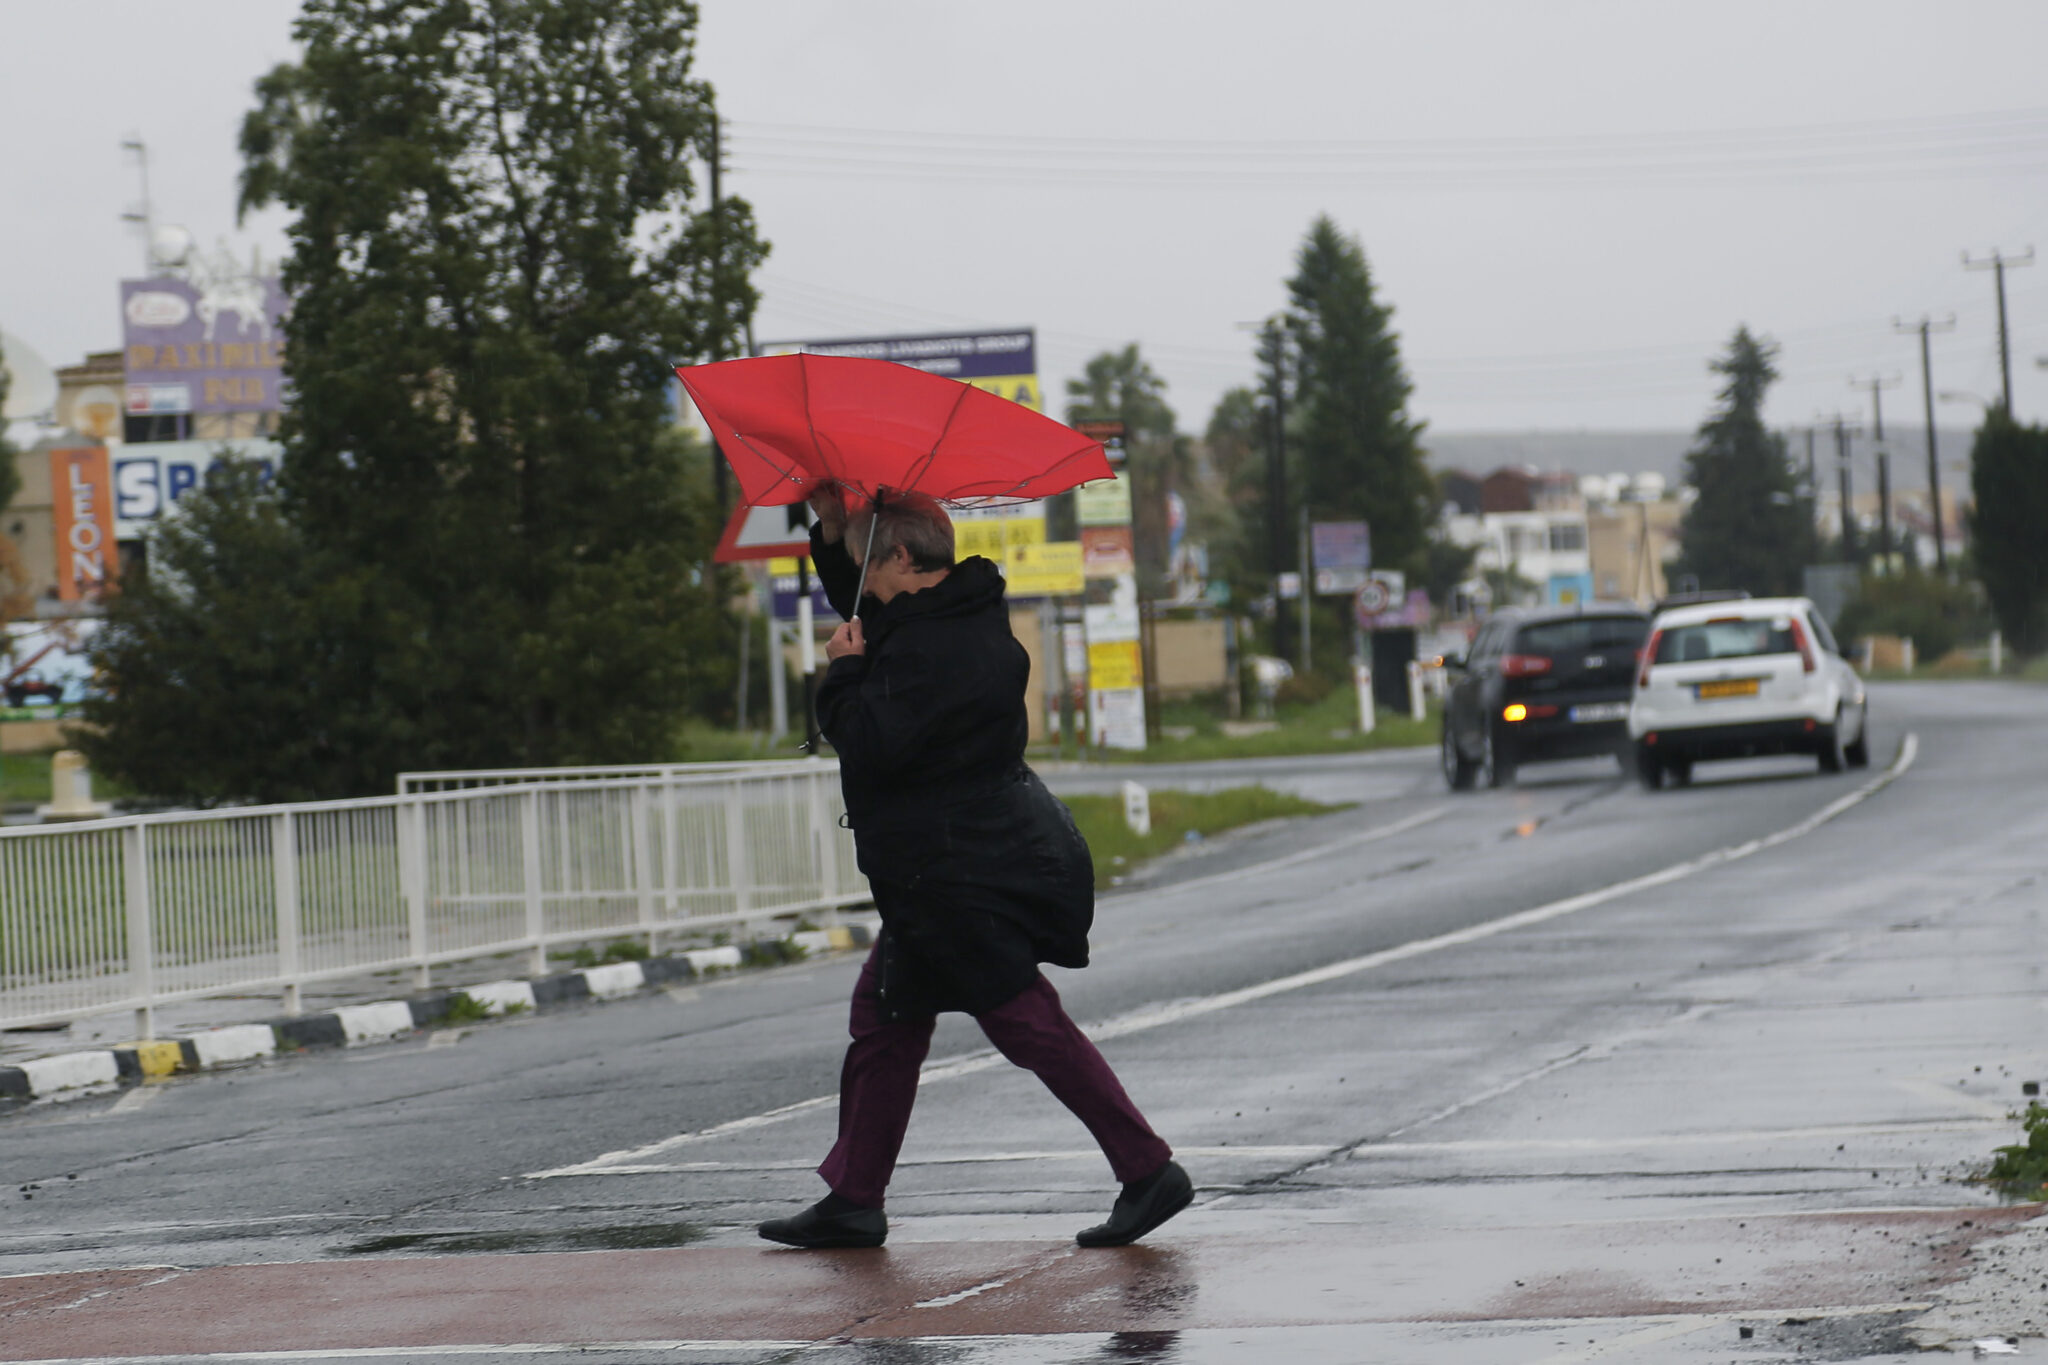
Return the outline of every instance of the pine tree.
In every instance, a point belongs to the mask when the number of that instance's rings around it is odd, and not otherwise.
[[[1169,490],[1184,491],[1192,467],[1186,443],[1176,435],[1176,416],[1165,400],[1166,384],[1133,343],[1118,351],[1102,352],[1087,361],[1081,378],[1068,381],[1067,421],[1119,421],[1125,425],[1125,467],[1121,473],[1132,485],[1134,546],[1140,574],[1149,593],[1166,569],[1165,497]]]
[[[669,413],[670,366],[726,351],[754,304],[748,274],[765,253],[745,202],[728,199],[715,217],[697,194],[694,169],[712,149],[712,91],[691,74],[696,7],[667,0],[309,0],[294,30],[304,56],[264,77],[242,131],[244,209],[276,202],[291,211],[286,366],[293,389],[275,517],[291,534],[259,542],[296,562],[274,576],[303,585],[305,626],[275,626],[275,651],[289,657],[308,743],[296,780],[256,752],[215,772],[214,795],[273,793],[291,779],[322,795],[381,790],[401,767],[641,761],[672,754],[680,714],[709,671],[729,673],[738,626],[726,611],[731,583],[703,562],[715,525],[690,488],[692,466]],[[109,770],[139,772],[156,721],[136,702],[162,632],[135,620],[110,643]],[[225,572],[190,588],[192,609],[269,631],[237,595],[257,585]],[[226,676],[187,691],[190,706],[252,712],[267,681]]]
[[[1768,388],[1776,378],[1776,345],[1738,326],[1725,355],[1709,363],[1711,371],[1725,378],[1715,411],[1699,426],[1697,443],[1687,457],[1687,481],[1698,493],[1680,525],[1681,555],[1666,577],[1692,576],[1703,589],[1736,588],[1761,596],[1793,595],[1802,591],[1803,567],[1813,556],[1815,535],[1810,507],[1799,495],[1783,437],[1766,429],[1761,412]]]
[[[2017,423],[2001,410],[1992,409],[1976,435],[1972,455],[1972,556],[2004,637],[2019,654],[2027,657],[2048,649],[2048,539],[2042,532],[2048,525],[2048,428]]]
[[[1363,248],[1325,215],[1315,220],[1297,254],[1290,290],[1289,323],[1298,353],[1298,379],[1289,437],[1301,477],[1289,483],[1316,519],[1362,519],[1370,523],[1375,567],[1399,569],[1420,580],[1426,565],[1426,538],[1434,520],[1433,489],[1418,440],[1423,424],[1409,419],[1406,406],[1412,387],[1401,361],[1391,308],[1377,301]]]

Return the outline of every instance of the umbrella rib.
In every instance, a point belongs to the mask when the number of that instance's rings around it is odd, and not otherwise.
[[[935,461],[939,448],[943,443],[969,393],[978,392],[970,385],[961,382],[959,393],[930,449],[919,464],[910,472],[903,491],[915,491],[919,480]]]

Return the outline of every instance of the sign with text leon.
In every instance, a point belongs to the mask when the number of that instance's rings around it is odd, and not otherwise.
[[[1035,328],[1024,327],[978,332],[906,335],[765,343],[756,348],[760,355],[800,353],[863,357],[892,361],[956,379],[1043,413],[1044,403],[1035,358]]]
[[[50,455],[56,549],[56,582],[59,599],[68,602],[98,597],[111,586],[118,563],[114,531],[113,487],[108,452],[103,446],[51,450]]]
[[[283,321],[289,304],[277,278],[247,276],[196,283],[175,277],[124,281],[121,285],[127,411],[131,414],[176,413],[273,412],[282,408]]]

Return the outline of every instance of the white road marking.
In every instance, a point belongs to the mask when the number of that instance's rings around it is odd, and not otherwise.
[[[1653,872],[1474,925],[1227,992],[1157,1004],[1084,1027],[1087,1036],[1101,1042],[1176,1024],[1275,996],[1347,978],[1359,973],[1555,920],[1645,890],[1665,885],[1804,837],[1870,798],[1908,771],[1917,757],[1917,734],[1907,733],[1893,763],[1882,773],[1800,821],[1773,833],[1711,851]],[[529,1179],[615,1174],[644,1174],[650,1160],[677,1148],[768,1125],[837,1103],[836,1092],[638,1147],[606,1153],[586,1162],[526,1174]],[[1256,874],[1396,833],[1443,815],[1439,806],[1403,821],[1281,859],[1148,893],[1161,894]],[[925,1065],[919,1085],[959,1078],[1007,1064],[998,1052],[988,1049]]]
[[[111,1114],[126,1114],[140,1110],[155,1102],[164,1092],[160,1086],[141,1086],[124,1095],[107,1110]]]
[[[430,1049],[448,1047],[458,1044],[467,1036],[468,1030],[462,1028],[437,1029],[428,1036],[427,1045]]]
[[[1099,1148],[1044,1150],[900,1157],[897,1167],[940,1166],[1081,1160],[1100,1161],[1103,1155]],[[1326,1145],[1175,1147],[1175,1156],[1208,1159],[1242,1159],[1266,1162],[1281,1161],[1304,1162],[1343,1153],[1346,1148]],[[814,1160],[778,1160],[774,1161],[705,1161],[639,1164],[609,1167],[598,1173],[611,1175],[808,1170],[818,1163]]]
[[[948,1307],[989,1291],[1003,1287],[1049,1266],[1074,1254],[1069,1250],[1045,1265],[1027,1265],[1011,1273],[953,1293],[918,1302],[911,1305],[913,1309],[932,1309]]]
[[[102,1357],[68,1357],[16,1362],[16,1365],[229,1365],[234,1362],[357,1360],[400,1360],[446,1356],[576,1354],[607,1352],[719,1353],[789,1353],[815,1349],[822,1343],[798,1340],[657,1340],[653,1341],[522,1343],[488,1343],[207,1353],[203,1354]]]
[[[1277,858],[1243,867],[1154,888],[1141,888],[1126,893],[1121,899],[1170,895],[1223,883],[1262,875],[1353,847],[1380,841],[1431,822],[1449,813],[1450,808],[1441,806],[1428,809],[1395,822],[1350,835]]]

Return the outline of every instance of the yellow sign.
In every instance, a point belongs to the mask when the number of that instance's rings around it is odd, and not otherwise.
[[[1088,644],[1089,689],[1099,691],[1143,687],[1143,672],[1139,641],[1114,641]]]
[[[1041,539],[1036,543],[1015,544],[1011,549],[1004,569],[1008,594],[1013,597],[1063,596],[1079,595],[1085,588],[1080,542],[1046,542]],[[1038,524],[1042,538],[1042,519]]]
[[[796,577],[800,570],[800,561],[795,557],[777,557],[767,560],[769,574],[778,577]],[[815,578],[815,568],[813,567],[811,575]]]
[[[1018,375],[974,377],[963,381],[974,387],[1016,402],[1034,411],[1043,413],[1044,407],[1039,378],[1035,373]]]
[[[1045,544],[1045,522],[1042,516],[1004,517],[960,514],[954,518],[957,560],[980,554],[1002,566],[1013,551],[1022,546]]]

